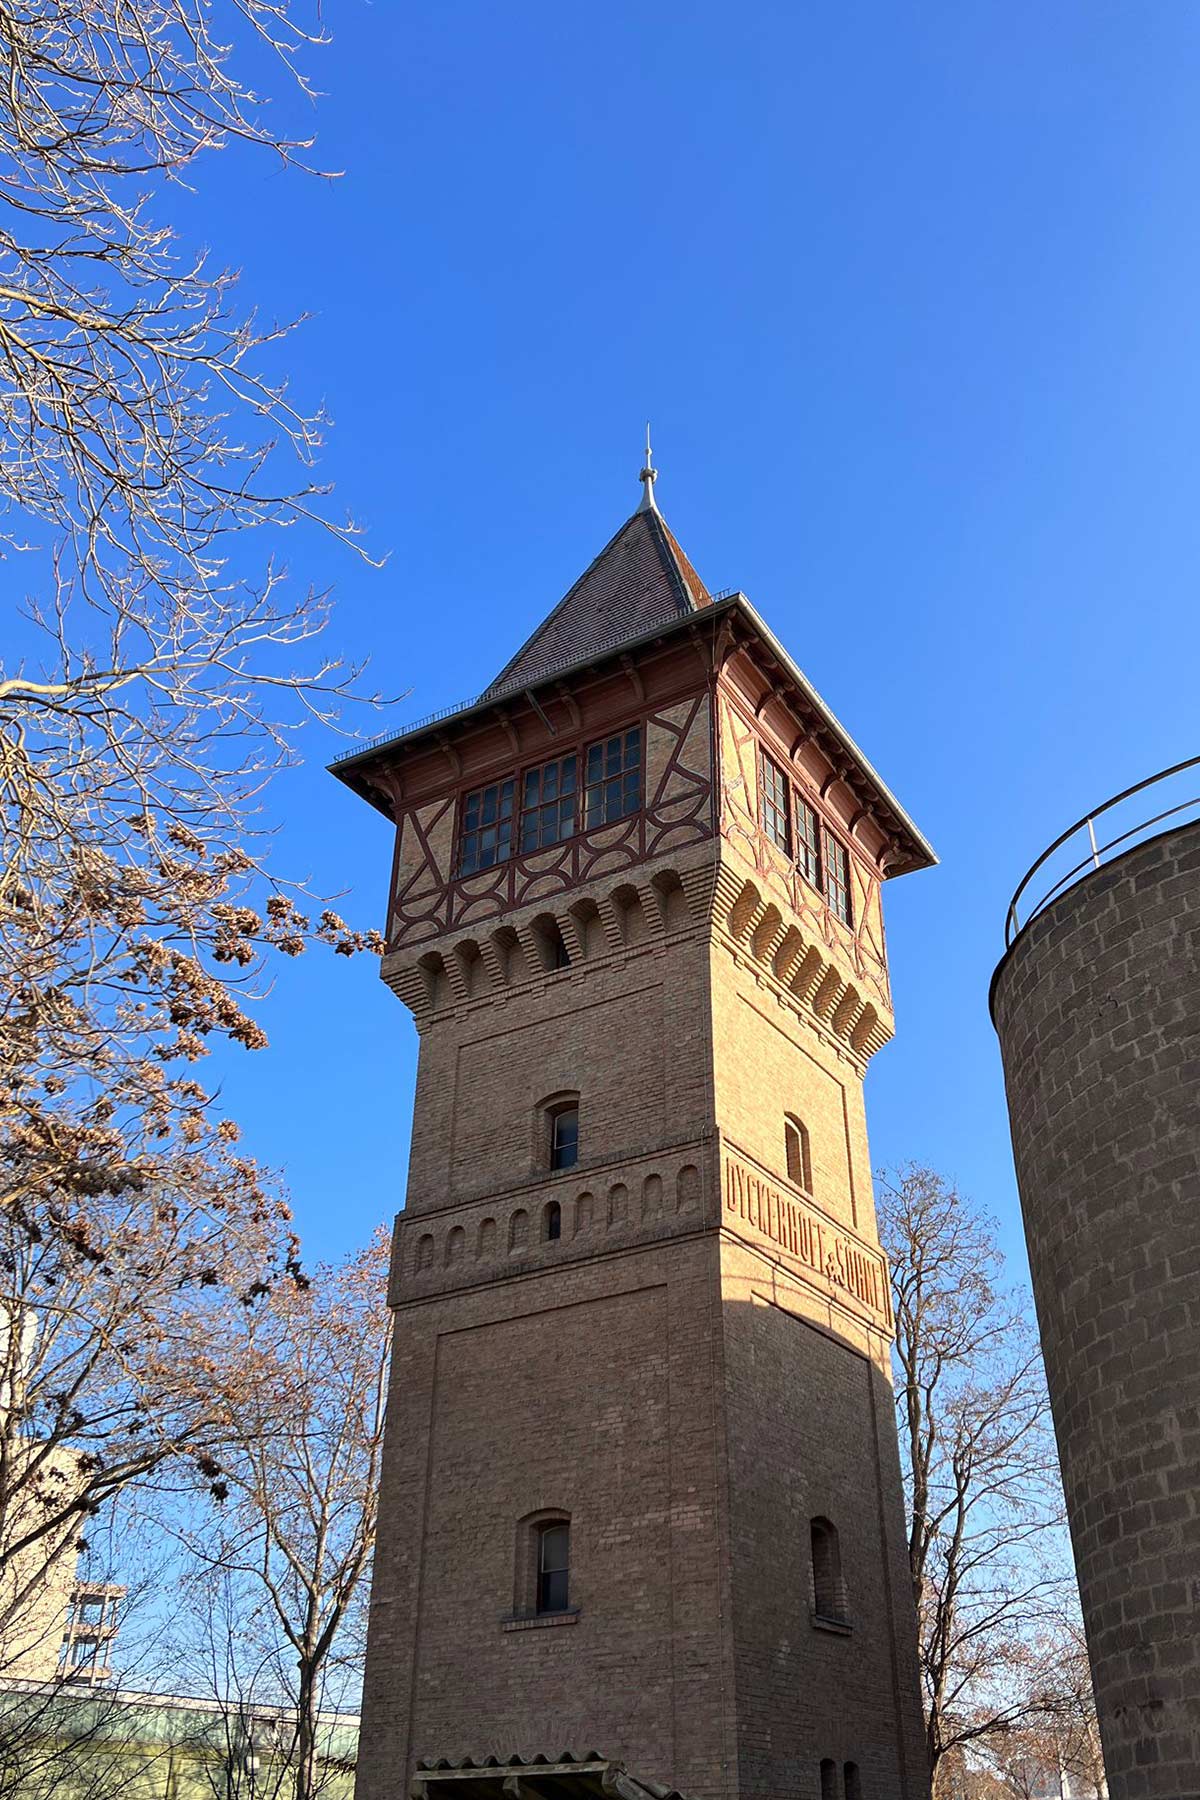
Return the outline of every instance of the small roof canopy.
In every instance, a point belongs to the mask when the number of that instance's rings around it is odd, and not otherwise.
[[[578,1756],[565,1749],[556,1756],[538,1755],[526,1760],[515,1754],[505,1759],[492,1755],[479,1760],[419,1762],[411,1785],[411,1800],[685,1800],[676,1790],[656,1781],[633,1777],[621,1762],[611,1760],[594,1751]]]

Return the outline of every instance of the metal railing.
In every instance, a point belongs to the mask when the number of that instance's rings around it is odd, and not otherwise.
[[[549,666],[535,674],[499,685],[494,684],[473,697],[448,704],[401,727],[357,744],[329,765],[334,768],[479,705],[523,692],[578,664],[579,658],[575,657]],[[611,635],[591,648],[588,659],[597,658],[630,642],[628,630]],[[713,605],[736,597],[742,591],[735,587],[721,590],[710,597]]]
[[[1108,816],[1149,789],[1200,769],[1200,755],[1160,771],[1105,801],[1067,829],[1038,858],[1017,886],[1007,911],[1005,931],[1006,948],[1012,944],[1019,932],[1078,880],[1100,867],[1116,850],[1130,848],[1169,820],[1185,821],[1180,815],[1194,813],[1200,819],[1200,792],[1195,791],[1196,778],[1180,781],[1190,795],[1146,818],[1140,806],[1134,823]],[[1022,905],[1038,876],[1044,872],[1051,885],[1039,889],[1022,916]],[[1116,824],[1126,827],[1101,843],[1096,824],[1105,819],[1102,834]],[[1084,854],[1061,873],[1057,873],[1059,860],[1067,861],[1082,849]]]

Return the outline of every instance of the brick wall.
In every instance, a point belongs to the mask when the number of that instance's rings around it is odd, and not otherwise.
[[[699,1800],[818,1800],[821,1756],[859,1763],[865,1800],[926,1800],[911,1598],[904,1578],[902,1510],[889,1378],[887,1274],[876,1245],[862,1089],[866,1059],[892,1031],[884,976],[861,937],[828,918],[814,889],[795,910],[742,811],[733,840],[711,839],[539,893],[470,940],[446,933],[391,952],[383,971],[417,1015],[421,1044],[408,1197],[396,1234],[391,1287],[397,1327],[359,1764],[359,1800],[403,1794],[415,1758],[600,1751]],[[573,1618],[552,1623],[516,1619],[521,1519],[548,1508],[571,1514]],[[849,1633],[813,1627],[807,1518],[818,1502],[842,1528],[854,1608]],[[567,1172],[547,1169],[537,1103],[564,1090],[580,1094],[580,1162]],[[811,1135],[812,1195],[787,1180],[783,1114],[799,1115]],[[541,959],[539,931],[560,930],[569,964]],[[549,1241],[539,1227],[550,1202],[561,1207],[562,1235]]]
[[[1200,1794],[1200,825],[1157,837],[1089,876],[1026,927],[996,975],[992,1010],[1002,1047],[1017,1172],[1113,1800],[1180,1800]]]

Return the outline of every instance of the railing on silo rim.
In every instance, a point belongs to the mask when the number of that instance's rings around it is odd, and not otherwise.
[[[1019,932],[1074,883],[1101,866],[1117,849],[1128,848],[1166,821],[1194,810],[1200,817],[1200,793],[1191,792],[1190,796],[1148,817],[1138,816],[1137,822],[1102,842],[1097,835],[1097,823],[1138,795],[1200,767],[1200,755],[1156,773],[1107,800],[1070,826],[1040,855],[1018,884],[1007,910],[1005,930],[1006,948],[1011,946]],[[1076,840],[1086,841],[1086,853],[1033,899],[1022,917],[1022,904],[1040,872],[1052,873],[1053,860]],[[1105,823],[1100,834],[1111,827]]]

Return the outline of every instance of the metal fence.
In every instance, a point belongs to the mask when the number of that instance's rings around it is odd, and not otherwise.
[[[1103,802],[1063,832],[1041,855],[1021,880],[1008,907],[1005,931],[1006,946],[1010,946],[1020,931],[1067,889],[1115,855],[1143,841],[1169,822],[1184,824],[1190,816],[1200,819],[1200,755],[1151,776]],[[1139,798],[1153,789],[1159,790],[1152,801]],[[1147,814],[1148,804],[1159,809]]]

